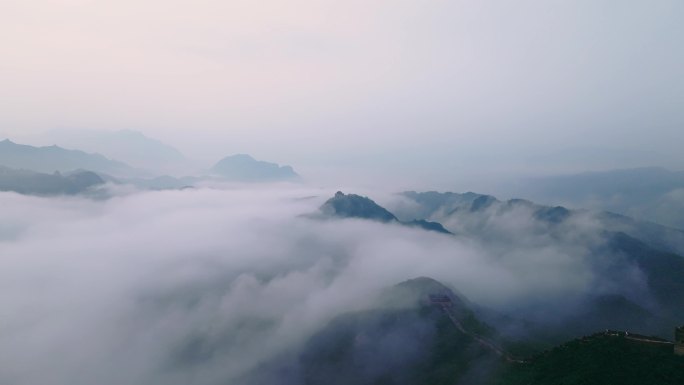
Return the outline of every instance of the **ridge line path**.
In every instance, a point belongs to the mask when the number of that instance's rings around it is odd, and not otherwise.
[[[515,358],[506,352],[501,348],[494,343],[485,339],[482,337],[465,329],[458,319],[450,312],[446,304],[440,304],[439,306],[449,318],[459,331],[469,336],[475,340],[481,345],[491,350],[509,362],[520,363],[525,363],[525,361]]]

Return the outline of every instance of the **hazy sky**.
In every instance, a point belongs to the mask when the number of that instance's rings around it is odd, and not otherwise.
[[[353,171],[362,168],[371,175],[413,175],[423,178],[479,173],[528,173],[653,165],[684,169],[681,145],[684,141],[684,6],[682,0],[630,1],[464,1],[346,0],[178,1],[1,0],[0,5],[0,134],[17,137],[59,128],[102,129],[136,129],[178,147],[190,157],[212,159],[240,151],[304,169],[335,167]]]

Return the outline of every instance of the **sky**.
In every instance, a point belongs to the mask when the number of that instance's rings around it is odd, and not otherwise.
[[[189,156],[209,163],[231,153],[250,153],[255,157],[287,164],[316,175],[365,175],[369,178],[420,178],[428,183],[449,178],[566,172],[641,166],[661,166],[682,170],[684,134],[684,3],[678,0],[634,1],[520,1],[292,0],[232,1],[129,0],[1,0],[0,5],[0,134],[13,138],[30,137],[53,129],[136,130],[175,146]]]
[[[586,256],[607,246],[604,228],[586,211],[548,231],[526,204],[488,220],[491,211],[465,218],[439,218],[458,238],[405,226],[357,220],[324,220],[316,215],[321,204],[338,189],[368,195],[393,211],[406,202],[391,193],[408,184],[425,189],[455,186],[454,191],[480,190],[460,182],[512,176],[645,166],[684,169],[684,49],[684,4],[681,0],[623,1],[267,0],[0,0],[0,136],[31,144],[55,129],[94,130],[135,130],[169,144],[206,167],[229,154],[248,153],[259,159],[291,165],[304,177],[331,183],[284,185],[131,192],[120,186],[104,186],[114,192],[110,199],[25,196],[9,192],[0,193],[4,211],[0,229],[0,383],[27,385],[233,383],[276,357],[298,351],[310,336],[340,314],[370,308],[383,289],[408,279],[428,275],[459,290],[467,299],[497,311],[566,316],[592,295],[621,295],[647,306],[645,273],[611,253],[595,261]],[[205,359],[184,361],[198,346]]]

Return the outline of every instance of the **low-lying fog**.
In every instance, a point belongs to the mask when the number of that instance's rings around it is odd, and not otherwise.
[[[311,215],[335,192],[282,185],[220,189],[204,188],[175,191],[126,193],[106,200],[79,198],[38,198],[2,192],[3,214],[0,235],[0,383],[22,385],[214,384],[231,382],[270,359],[298,347],[335,316],[369,306],[378,291],[413,277],[430,276],[454,287],[473,302],[502,311],[570,299],[601,286],[583,257],[586,247],[599,240],[589,219],[582,225],[586,232],[566,235],[582,242],[551,243],[543,233],[536,234],[521,217],[512,217],[492,234],[534,234],[514,248],[505,248],[505,242],[483,242],[396,225],[357,220],[322,219]],[[397,207],[397,197],[378,195],[378,202]],[[465,224],[445,223],[448,228],[459,230]],[[639,283],[637,272],[624,278]]]

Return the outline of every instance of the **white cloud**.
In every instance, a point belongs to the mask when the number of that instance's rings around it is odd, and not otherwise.
[[[36,198],[7,193],[0,194],[5,209],[0,247],[0,382],[14,385],[45,384],[209,384],[230,382],[279,354],[295,349],[335,315],[367,307],[380,290],[416,276],[430,276],[450,284],[474,301],[500,309],[578,295],[592,289],[591,269],[575,251],[547,243],[505,252],[468,238],[448,236],[405,227],[358,220],[317,220],[304,215],[315,211],[330,191],[263,187],[247,189],[208,189],[130,194],[101,202],[75,198]]]

